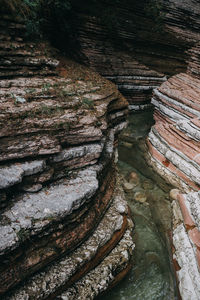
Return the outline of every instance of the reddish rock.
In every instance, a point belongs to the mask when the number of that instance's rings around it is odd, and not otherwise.
[[[178,199],[181,210],[183,217],[185,226],[187,230],[190,230],[194,228],[195,226],[195,224],[189,212],[187,207],[186,207],[184,195],[180,194],[179,196],[178,194]]]
[[[154,116],[156,123],[149,134],[147,142],[150,154],[148,160],[155,170],[169,182],[187,194],[182,193],[178,195],[178,203],[173,204],[173,237],[175,264],[180,292],[182,299],[198,299],[200,294],[200,279],[199,274],[200,256],[199,252],[200,246],[200,235],[199,228],[200,224],[199,213],[200,168],[200,159],[199,155],[200,149],[200,124],[199,120],[200,116],[200,95],[199,58],[199,45],[192,47],[188,52],[190,56],[187,73],[181,73],[170,78],[155,91],[151,102],[155,105],[155,111]],[[188,285],[185,289],[186,282]]]
[[[194,228],[189,231],[189,236],[194,244],[199,250],[200,248],[200,231],[196,228]]]

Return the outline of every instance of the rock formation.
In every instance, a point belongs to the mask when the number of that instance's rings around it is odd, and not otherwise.
[[[149,107],[153,88],[157,87],[166,80],[165,75],[172,75],[186,71],[186,62],[188,56],[186,50],[192,47],[199,39],[199,23],[200,17],[199,4],[197,0],[191,1],[181,1],[172,0],[132,1],[124,0],[123,4],[119,1],[113,1],[101,0],[93,6],[92,1],[86,1],[84,5],[78,0],[72,2],[74,12],[73,25],[73,29],[75,33],[71,40],[76,41],[76,56],[83,62],[98,72],[118,85],[119,89],[129,102],[129,108],[135,110],[141,109]],[[74,42],[71,49],[74,54]]]
[[[178,1],[174,0],[160,1],[124,1],[123,3],[102,1],[107,9],[110,19],[114,19],[113,25],[117,24],[115,30],[109,31],[106,21],[106,13],[103,9],[103,16],[105,20],[99,15],[95,16],[88,11],[81,8],[77,9],[77,19],[74,23],[80,59],[104,76],[116,83],[129,102],[129,109],[138,110],[149,106],[152,90],[157,86],[153,94],[152,104],[156,107],[154,117],[156,122],[151,131],[147,142],[149,151],[146,156],[149,163],[168,183],[180,189],[179,206],[177,200],[173,203],[174,209],[174,233],[173,237],[174,249],[174,256],[180,292],[183,299],[199,299],[199,242],[200,238],[199,229],[199,217],[197,217],[200,184],[199,147],[200,108],[199,104],[200,92],[200,49],[199,45],[200,11],[199,1]],[[191,224],[188,226],[180,215],[180,205],[183,216],[187,215]],[[196,199],[192,210],[189,205],[193,198]],[[165,75],[170,76],[175,75],[167,81]]]
[[[4,13],[0,22],[0,175],[0,272],[1,276],[0,293],[2,299],[82,299],[94,298],[112,286],[128,272],[133,245],[131,234],[133,226],[115,167],[117,139],[118,134],[126,125],[128,104],[112,84],[87,68],[68,60],[45,42],[30,42],[26,36],[24,23]],[[128,100],[130,109],[139,110],[150,106],[150,100],[155,87],[152,103],[155,107],[155,123],[146,142],[150,151],[146,154],[148,163],[166,180],[180,191],[173,202],[173,227],[174,261],[180,293],[183,299],[200,299],[199,275],[200,263],[200,223],[199,213],[200,161],[199,157],[200,125],[200,67],[199,24],[200,9],[198,0],[188,1],[169,0],[165,1],[124,1],[123,5],[118,1],[98,1],[108,10],[96,15],[81,6],[77,0],[73,12],[73,28],[75,41],[78,47],[71,49],[80,60],[105,77],[116,83]],[[110,24],[118,26],[109,30]]]
[[[200,119],[200,75],[199,71],[200,61],[200,55],[199,46],[198,44],[189,50],[191,56],[188,65],[187,73],[181,73],[171,78],[154,91],[152,102],[155,106],[155,111],[154,116],[156,123],[153,127],[148,137],[147,141],[149,149],[147,156],[147,160],[160,175],[173,185],[179,188],[179,192],[172,203],[173,207],[173,231],[174,261],[176,269],[179,288],[182,299],[200,299],[200,213],[199,209],[200,195],[200,126],[199,117]]]
[[[127,98],[129,102],[129,108],[137,110],[149,106],[153,88],[158,87],[153,94],[152,104],[156,107],[154,117],[156,122],[151,131],[147,142],[149,150],[147,154],[147,161],[160,175],[172,185],[180,189],[180,194],[174,204],[174,230],[173,241],[175,249],[174,255],[180,291],[183,299],[200,299],[199,288],[199,243],[200,239],[198,209],[200,178],[199,142],[200,112],[199,100],[200,96],[200,49],[199,44],[200,36],[199,32],[200,24],[200,8],[198,0],[188,1],[169,0],[165,1],[132,1],[116,2],[99,1],[104,4],[111,21],[116,28],[109,31],[106,15],[106,10],[102,11],[103,17],[99,14],[95,15],[88,11],[81,8],[77,9],[77,18],[74,25],[77,34],[76,38],[79,45],[78,49],[81,60],[117,84],[120,90]],[[179,221],[180,213],[179,205],[184,216]],[[169,80],[163,83],[166,79],[165,75],[172,76]]]
[[[115,86],[95,73],[84,67],[67,60],[45,43],[34,43],[26,40],[24,23],[8,15],[2,15],[0,23],[0,95],[0,210],[0,272],[1,276],[0,291],[1,299],[55,299],[59,294],[62,299],[88,299],[81,289],[82,282],[88,281],[84,293],[88,293],[92,289],[91,299],[112,286],[127,273],[130,267],[130,258],[133,248],[131,233],[133,226],[124,196],[117,178],[115,167],[115,149],[117,145],[117,135],[126,125],[127,103],[117,90]]]

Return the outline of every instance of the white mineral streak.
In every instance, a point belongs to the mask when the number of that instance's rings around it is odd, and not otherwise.
[[[163,178],[174,186],[178,187],[179,189],[183,191],[190,192],[191,190],[191,188],[179,177],[174,173],[168,169],[159,161],[149,153],[147,155],[147,160],[148,164],[154,167],[154,168]]]
[[[151,130],[150,134],[149,132],[149,137],[151,142],[156,149],[161,153],[174,165],[186,175],[194,181],[195,183],[200,184],[200,165],[195,162],[182,153],[166,143],[156,131],[156,136],[155,134],[155,130]]]
[[[170,109],[170,104],[175,105],[177,107],[179,107],[187,112],[189,112],[197,116],[198,117],[200,117],[200,111],[194,110],[196,109],[191,108],[188,106],[169,97],[163,94],[157,89],[156,90],[155,88],[154,93],[158,98],[162,100],[162,99],[169,103],[169,107]],[[177,112],[179,113],[178,109]],[[200,105],[199,108],[200,110]]]
[[[168,118],[172,121],[177,130],[176,132],[180,131],[180,136],[186,136],[186,141],[193,143],[195,150],[200,140],[200,128],[192,122],[195,119],[198,123],[200,116],[199,91],[200,93],[199,85],[200,81],[186,74],[180,74],[171,78],[169,82],[162,85],[161,89],[159,90],[154,90],[154,97],[152,103],[160,114],[158,124],[155,130],[154,126],[149,134],[149,140],[153,147],[161,154],[188,178],[197,185],[200,185],[200,166],[198,163],[198,154],[192,159],[176,148],[176,139],[173,145],[168,144],[163,137],[159,134],[159,130],[163,130],[159,126],[159,121],[168,127]],[[177,271],[178,282],[182,300],[200,300],[200,271],[198,265],[197,247],[198,239],[198,230],[200,230],[200,192],[194,192],[193,188],[188,185],[184,180],[179,177],[180,175],[170,171],[170,166],[166,167],[148,152],[147,157],[149,162],[159,174],[176,187],[188,194],[181,194],[185,201],[181,203],[181,208],[177,200],[172,201],[173,213],[173,244],[175,248],[174,258],[177,262],[181,269]],[[194,227],[185,229],[184,222],[190,222],[190,220],[194,223]],[[191,229],[195,233],[190,234]],[[187,116],[189,112],[192,116]],[[164,90],[164,95],[161,91]],[[170,93],[170,96],[165,95]],[[184,89],[186,92],[184,95]]]
[[[118,84],[119,89],[120,88],[123,88],[128,90],[132,90],[133,89],[137,91],[139,90],[140,92],[140,90],[145,91],[151,90],[157,88],[157,86],[153,85],[152,86],[148,85],[147,86],[137,85],[133,85],[129,84],[131,85],[123,84]]]
[[[113,128],[114,132],[114,134],[115,134],[119,132],[127,127],[128,123],[129,122],[125,121],[117,125]]]
[[[142,105],[129,105],[129,110],[134,111],[139,111],[147,109],[153,106],[151,105],[153,104],[142,104],[144,105],[140,104]]]
[[[177,128],[182,131],[185,132],[186,135],[197,141],[200,141],[200,131],[199,127],[195,126],[191,121],[187,120],[181,120],[176,123],[176,128]]]
[[[128,76],[118,75],[119,76],[115,75],[117,76],[106,76],[106,78],[110,80],[116,79],[120,80],[118,79],[123,79],[127,80],[127,79],[131,80],[129,79],[146,81],[148,82],[151,81],[158,81],[160,85],[160,81],[164,81],[163,82],[167,80],[166,76],[160,77],[156,77],[140,76],[130,76],[126,75]]]
[[[195,193],[190,193],[186,195],[186,204],[192,217],[194,218],[195,223],[199,230],[200,230],[200,192],[193,192]]]
[[[95,143],[93,144],[76,147],[73,147],[69,149],[63,151],[53,157],[52,160],[54,162],[59,162],[68,160],[76,158],[82,157],[88,154],[96,154],[96,157],[99,157],[101,153],[103,148],[103,144],[99,144]]]
[[[156,107],[158,111],[162,112],[163,114],[169,118],[174,121],[174,120],[176,121],[184,119],[182,120],[187,120],[190,118],[188,117],[182,113],[178,112],[178,111],[171,107],[169,107],[158,101],[154,98],[153,97],[151,103]]]
[[[92,236],[71,254],[54,263],[38,274],[33,276],[31,279],[15,293],[6,300],[11,300],[34,299],[41,299],[45,298],[62,286],[69,280],[72,275],[76,273],[83,265],[88,263],[97,253],[100,247],[104,246],[112,237],[114,233],[122,228],[123,220],[123,214],[128,212],[128,206],[123,193],[118,189],[116,189],[113,202],[100,223],[94,232]],[[107,257],[103,263],[104,269],[110,271],[122,262],[124,257],[125,262],[129,262],[130,255],[126,250],[130,248],[131,252],[135,245],[133,244],[130,230],[127,230],[119,246],[116,246],[117,250],[113,250],[113,253],[117,253],[117,261],[110,261],[108,265]],[[97,282],[102,279],[101,273],[95,272]],[[105,273],[106,282],[115,277],[108,275],[111,273]],[[129,222],[130,229],[133,227],[133,223]],[[93,282],[90,280],[87,286],[89,286]],[[106,288],[106,285],[102,283],[102,288]],[[81,298],[82,300],[88,298]],[[118,257],[120,252],[120,258]],[[118,254],[118,249],[120,250]]]
[[[18,201],[9,209],[1,215],[4,216],[10,220],[10,225],[0,225],[0,252],[5,252],[11,247],[17,246],[18,239],[18,233],[21,229],[26,230],[32,230],[33,234],[41,230],[51,218],[57,217],[61,218],[72,213],[76,209],[77,209],[86,201],[94,195],[98,188],[97,172],[89,168],[78,172],[76,178],[67,180],[68,179],[61,180],[59,184],[50,186],[47,192],[43,190],[33,194],[29,193],[19,197]],[[34,224],[33,225],[31,219],[36,219],[39,221]]]
[[[13,185],[21,182],[23,177],[26,176],[32,175],[40,172],[43,171],[46,165],[44,160],[37,160],[35,161],[15,164],[7,166],[1,166],[0,169],[0,189],[7,188]]]

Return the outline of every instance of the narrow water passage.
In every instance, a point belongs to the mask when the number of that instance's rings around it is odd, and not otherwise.
[[[129,118],[129,126],[122,134],[119,149],[119,164],[118,162],[119,171],[122,177],[124,187],[135,225],[133,238],[136,246],[132,260],[133,268],[124,280],[120,284],[103,296],[103,300],[170,300],[177,299],[175,290],[175,281],[171,264],[169,239],[168,235],[171,229],[171,210],[168,191],[170,187],[161,180],[146,164],[144,160],[144,140],[153,123],[152,112],[141,112],[143,113],[132,114]]]

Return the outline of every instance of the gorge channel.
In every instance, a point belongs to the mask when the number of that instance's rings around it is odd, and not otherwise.
[[[152,109],[129,114],[129,126],[120,134],[119,151],[119,160],[118,164],[119,172],[122,177],[126,194],[126,198],[130,208],[134,223],[134,229],[133,236],[135,247],[132,259],[132,269],[124,279],[116,287],[105,294],[104,300],[167,300],[178,299],[177,289],[173,263],[172,264],[171,246],[172,216],[170,199],[169,194],[170,186],[166,183],[145,163],[143,150],[146,137],[150,129],[154,122]],[[130,184],[129,191],[126,187],[127,181],[131,180],[130,176],[131,172],[138,175],[138,181]],[[102,296],[97,299],[102,299]]]
[[[200,300],[200,158],[199,154],[200,130],[200,107],[199,102],[200,88],[199,3],[195,0],[192,7],[188,2],[164,1],[162,21],[162,32],[150,32],[153,16],[146,15],[142,2],[129,9],[128,2],[125,8],[119,5],[118,10],[120,16],[118,42],[118,48],[111,40],[106,28],[100,19],[78,10],[73,19],[73,26],[78,44],[79,60],[84,66],[71,61],[45,41],[27,41],[24,21],[3,10],[0,25],[1,36],[0,51],[1,62],[0,137],[0,207],[1,211],[0,226],[0,271],[1,275],[0,296],[7,300],[63,299],[74,300],[93,299],[115,285],[130,269],[130,260],[133,255],[133,271],[120,292],[116,287],[113,294],[104,297],[126,299],[176,299],[175,282],[170,260],[170,243],[167,235],[171,230],[169,190],[174,186],[180,190],[173,204],[173,256],[182,300]],[[153,89],[154,118],[156,122],[147,138],[147,133],[153,123],[152,114],[147,112],[130,115],[130,125],[121,136],[119,168],[121,179],[116,171],[116,150],[119,134],[127,123],[128,108],[149,107]],[[124,187],[129,205],[133,211],[134,229],[122,187]],[[191,17],[182,25],[183,14]],[[117,90],[116,86],[100,76],[115,82],[122,95]],[[153,182],[159,183],[160,191]],[[136,247],[132,240],[132,229]],[[147,168],[146,161],[153,167]],[[166,184],[161,177],[171,184]],[[101,74],[93,73],[91,69]]]

